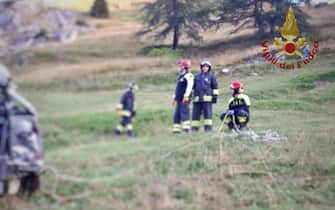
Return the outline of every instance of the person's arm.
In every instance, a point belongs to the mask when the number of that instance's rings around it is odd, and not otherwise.
[[[128,92],[125,94],[124,103],[123,102],[124,107],[124,110],[132,111],[133,107],[133,102],[131,94]]]
[[[121,99],[120,103],[122,106],[122,108],[120,112],[121,116],[130,117],[131,115],[131,104],[129,102],[129,97],[128,93],[127,93],[123,95]]]
[[[189,98],[193,89],[194,83],[194,77],[192,73],[187,73],[185,76],[186,82],[187,80],[187,85],[186,90],[184,94],[184,98]]]
[[[227,110],[230,110],[232,108],[231,105],[234,99],[234,97],[231,97],[228,102],[227,106]]]
[[[218,85],[216,77],[213,73],[212,75],[211,87],[212,89],[213,101],[211,102],[216,103],[217,101],[217,100],[219,93]]]
[[[130,105],[131,116],[134,117],[136,116],[136,110],[135,97],[133,94],[131,97],[131,102],[130,100],[131,106]]]
[[[250,100],[248,96],[244,94],[241,94],[241,98],[242,98],[246,105],[247,106],[249,107],[251,105]]]
[[[242,94],[241,97],[243,100],[246,106],[248,112],[249,112],[249,108],[251,104],[249,96],[248,96],[244,94]]]

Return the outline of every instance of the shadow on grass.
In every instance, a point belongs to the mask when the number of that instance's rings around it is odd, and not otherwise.
[[[267,39],[272,39],[273,37],[269,34],[260,35],[256,33],[251,34],[243,35],[226,40],[222,41],[214,41],[204,45],[200,43],[197,45],[180,45],[178,51],[177,49],[176,54],[190,56],[205,55],[208,57],[217,54],[218,52],[223,53],[232,49],[237,50],[243,50],[247,48],[251,47],[257,44],[261,45],[262,40]],[[153,46],[148,46],[141,49],[138,53],[140,55],[146,55],[150,53],[154,49],[171,49],[171,45],[151,45]],[[184,53],[180,53],[180,49],[182,52]]]

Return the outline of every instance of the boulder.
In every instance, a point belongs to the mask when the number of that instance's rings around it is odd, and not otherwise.
[[[0,58],[6,54],[14,55],[26,50],[36,45],[43,44],[49,42],[68,42],[76,40],[79,33],[85,32],[93,29],[85,24],[79,24],[80,13],[68,10],[60,9],[43,9],[43,0],[37,0],[33,1],[27,0],[23,0],[8,3],[0,2]],[[23,64],[27,62],[19,62]]]

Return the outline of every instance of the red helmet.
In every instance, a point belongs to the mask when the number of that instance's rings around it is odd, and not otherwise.
[[[233,90],[234,90],[234,94],[239,94],[243,92],[244,90],[244,86],[241,82],[237,81],[233,81],[231,84],[230,88]]]
[[[182,59],[178,62],[178,66],[179,66],[181,70],[189,69],[191,66],[191,61],[188,59]]]

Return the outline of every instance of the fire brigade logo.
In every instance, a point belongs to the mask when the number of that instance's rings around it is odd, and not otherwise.
[[[268,61],[275,65],[277,65],[283,70],[292,70],[296,68],[299,68],[313,60],[318,50],[318,45],[319,45],[318,41],[313,41],[313,47],[311,50],[304,37],[299,37],[299,30],[296,21],[295,15],[292,7],[289,7],[284,23],[280,30],[281,37],[275,37],[273,43],[274,49],[279,52],[276,52],[273,56],[270,51],[268,44],[266,40],[262,42],[263,53],[263,57]],[[288,57],[292,57],[294,56],[300,58],[294,62],[290,63],[282,62]]]

